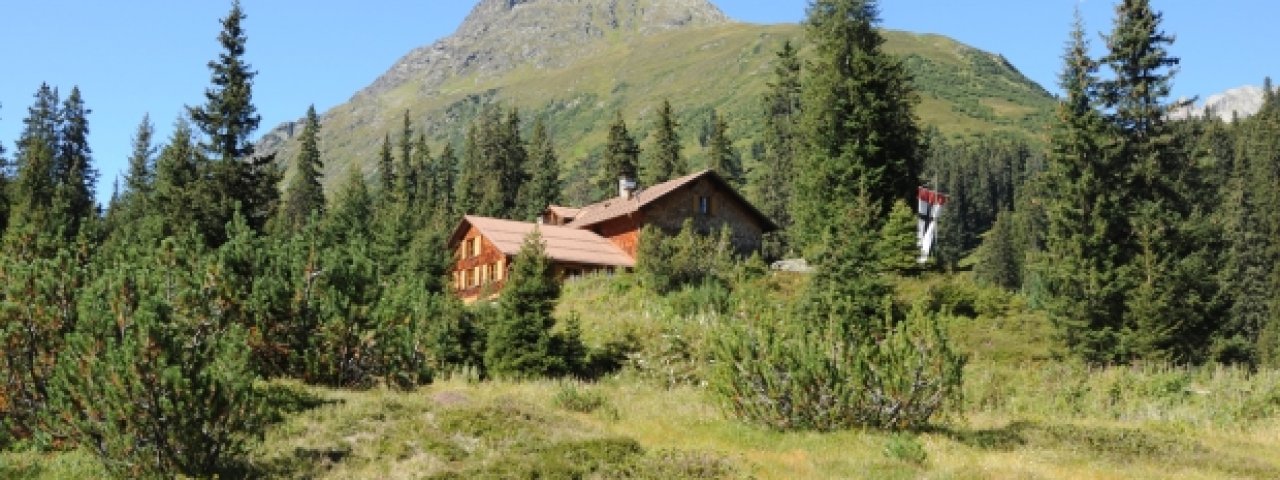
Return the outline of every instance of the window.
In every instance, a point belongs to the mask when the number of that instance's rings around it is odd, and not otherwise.
[[[477,237],[472,240],[473,242],[473,255],[478,257],[481,253],[481,237]]]
[[[500,258],[498,261],[495,280],[500,281],[504,280],[506,275],[506,262],[505,258]]]
[[[478,287],[480,284],[480,267],[472,267],[472,274],[471,272],[472,282],[471,287]]]
[[[707,196],[699,196],[698,198],[697,213],[704,215],[708,215],[712,213],[711,197]]]

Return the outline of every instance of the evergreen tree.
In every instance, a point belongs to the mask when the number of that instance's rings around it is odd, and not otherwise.
[[[744,171],[739,157],[727,135],[727,124],[724,117],[712,110],[713,126],[708,141],[708,168],[714,170],[736,188],[742,188],[744,181]]]
[[[547,206],[560,203],[561,191],[559,163],[552,140],[542,119],[538,119],[534,124],[530,142],[530,153],[525,170],[528,181],[521,186],[520,195],[520,219],[525,220],[536,218]]]
[[[78,87],[73,87],[71,92],[65,100],[59,113],[58,142],[54,172],[57,184],[55,192],[55,207],[58,211],[55,215],[66,228],[65,234],[71,239],[77,235],[85,221],[96,217],[97,213],[94,197],[94,187],[98,174],[92,164],[91,150],[88,144],[89,129],[87,115],[92,112],[85,106]]]
[[[395,193],[400,202],[411,202],[412,193],[418,180],[412,167],[413,155],[413,130],[409,113],[406,109],[403,116],[401,136],[399,142],[400,155],[398,159]]]
[[[220,21],[222,28],[218,38],[222,51],[217,59],[208,63],[212,86],[205,90],[205,105],[197,107],[187,107],[192,120],[205,137],[200,146],[215,160],[212,171],[213,189],[203,200],[216,203],[215,217],[208,222],[224,226],[238,208],[253,229],[259,232],[274,214],[279,198],[277,187],[281,174],[275,166],[272,156],[255,157],[251,137],[261,121],[252,100],[252,82],[256,74],[243,59],[247,38],[241,24],[245,18],[239,0],[235,0],[227,16]],[[220,229],[204,233],[216,245],[223,241]]]
[[[452,144],[446,143],[438,156],[434,160],[436,166],[432,169],[435,173],[433,177],[434,185],[433,190],[435,194],[433,201],[437,205],[438,219],[446,223],[450,223],[454,221],[453,217],[459,213],[455,194],[457,189],[458,177],[458,160]]]
[[[1204,354],[1205,341],[1213,327],[1207,320],[1216,316],[1213,298],[1219,296],[1203,273],[1217,262],[1207,242],[1218,235],[1204,230],[1190,208],[1194,203],[1182,196],[1189,190],[1187,179],[1198,177],[1167,121],[1170,108],[1168,97],[1179,60],[1167,52],[1174,39],[1161,30],[1162,15],[1152,10],[1148,0],[1126,0],[1117,6],[1115,24],[1107,40],[1109,52],[1101,61],[1111,70],[1113,77],[1100,83],[1101,105],[1116,139],[1116,153],[1120,159],[1119,184],[1109,186],[1120,191],[1128,214],[1126,242],[1119,243],[1126,263],[1131,265],[1128,294],[1124,323],[1132,357],[1153,360],[1169,359],[1181,362],[1198,362]]]
[[[920,134],[912,108],[918,98],[911,86],[911,79],[900,60],[882,51],[883,39],[876,27],[879,21],[877,2],[873,0],[815,0],[809,5],[805,31],[815,50],[802,91],[804,152],[798,160],[796,189],[792,204],[795,219],[794,240],[807,249],[826,236],[837,218],[846,218],[849,200],[864,195],[877,207],[866,214],[883,219],[894,201],[911,199],[918,184],[921,167]]]
[[[304,224],[314,214],[323,214],[325,206],[324,192],[320,180],[323,164],[318,144],[320,125],[314,106],[310,106],[306,114],[306,123],[300,138],[300,149],[295,161],[294,173],[285,191],[283,215],[286,226],[296,228]]]
[[[794,165],[799,153],[799,138],[798,125],[801,114],[801,66],[796,49],[788,39],[777,54],[774,63],[774,79],[769,85],[769,90],[764,97],[764,153],[759,170],[760,174],[753,177],[755,195],[762,212],[773,221],[785,232],[792,225],[791,201],[795,176]]]
[[[220,217],[216,213],[217,205],[209,201],[207,197],[210,187],[208,178],[209,162],[195,142],[193,130],[185,117],[179,117],[176,121],[168,142],[161,150],[156,160],[154,191],[154,209],[149,213],[161,217],[164,228],[163,236],[176,235],[191,227],[205,235],[208,242],[208,232],[214,229],[222,230],[216,224]]]
[[[24,120],[24,128],[18,140],[15,155],[17,174],[8,191],[10,204],[9,221],[5,239],[6,249],[18,248],[12,243],[22,238],[21,242],[32,248],[30,241],[37,232],[65,231],[65,227],[52,218],[53,199],[58,187],[56,181],[56,156],[57,152],[59,115],[57,90],[43,83],[37,91],[32,106],[28,108],[28,115]]]
[[[0,238],[3,238],[6,229],[8,224],[9,208],[8,185],[13,174],[11,165],[5,155],[5,149],[2,142],[0,142]]]
[[[608,192],[616,192],[617,182],[622,177],[637,179],[638,158],[640,154],[640,150],[630,133],[619,110],[613,123],[610,127],[602,165],[602,176],[598,181],[598,186],[606,196],[614,196]]]
[[[484,172],[481,160],[478,125],[474,122],[469,127],[465,136],[462,157],[459,164],[457,181],[455,188],[456,209],[458,214],[469,214],[477,212],[480,184]]]
[[[1046,204],[1048,228],[1042,272],[1047,296],[1046,303],[1064,341],[1073,352],[1091,361],[1102,362],[1112,360],[1120,342],[1125,287],[1118,276],[1125,263],[1118,246],[1125,236],[1123,229],[1125,209],[1114,185],[1106,183],[1118,173],[1106,140],[1108,132],[1097,106],[1097,63],[1090,56],[1082,19],[1077,12],[1070,42],[1064,58],[1065,67],[1060,79],[1065,95],[1058,105],[1058,119],[1052,138]]]
[[[664,100],[658,111],[658,116],[654,130],[654,146],[650,151],[642,182],[646,185],[654,185],[689,173],[689,168],[681,152],[680,138],[677,129],[680,125],[676,121],[669,100]]]
[[[411,181],[412,187],[409,192],[410,201],[415,210],[415,214],[420,216],[424,208],[428,206],[428,202],[433,194],[431,190],[434,181],[434,171],[435,167],[427,141],[425,133],[419,133],[413,145],[413,160],[410,165]]]
[[[566,366],[563,359],[556,356],[553,329],[555,320],[552,314],[560,293],[560,287],[554,276],[551,264],[545,254],[545,245],[539,232],[535,230],[525,240],[513,263],[511,273],[498,304],[497,317],[489,328],[485,364],[490,375],[502,378],[526,378],[553,375],[563,371]]]
[[[1237,139],[1231,176],[1224,189],[1223,221],[1226,249],[1220,284],[1229,306],[1228,321],[1224,322],[1214,349],[1218,360],[1280,366],[1280,322],[1274,293],[1280,279],[1280,241],[1276,240],[1280,224],[1273,216],[1264,214],[1280,207],[1280,190],[1274,187],[1280,180],[1280,101],[1272,88],[1271,81],[1266,79],[1263,106],[1254,117],[1236,123]]]
[[[155,157],[157,150],[153,143],[154,127],[148,115],[144,115],[132,138],[132,149],[128,161],[128,168],[125,175],[125,181],[122,202],[135,205],[139,212],[147,211],[146,203],[153,190],[155,179]]]
[[[385,195],[391,195],[395,190],[397,183],[395,168],[390,135],[386,134],[383,140],[379,156],[379,166],[380,184],[381,192]]]

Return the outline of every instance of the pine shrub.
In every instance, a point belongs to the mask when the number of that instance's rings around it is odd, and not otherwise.
[[[253,388],[258,376],[253,369],[245,329],[232,319],[240,299],[228,283],[239,281],[220,259],[199,254],[198,237],[193,233],[182,238],[166,240],[158,250],[135,249],[115,263],[114,267],[91,285],[79,308],[85,319],[68,338],[68,347],[61,357],[50,391],[58,426],[53,432],[96,453],[111,472],[123,476],[198,476],[235,471],[249,441],[260,432],[264,418],[260,394]]]
[[[811,430],[826,431],[858,427],[909,429],[924,427],[936,415],[958,405],[964,359],[950,347],[944,328],[945,319],[916,307],[903,321],[895,322],[888,315],[859,326],[831,318],[825,326],[793,321],[767,314],[752,325],[731,326],[713,341],[713,367],[709,383],[730,413],[742,419],[780,430]]]

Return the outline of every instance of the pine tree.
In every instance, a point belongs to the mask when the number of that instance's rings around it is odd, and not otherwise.
[[[252,100],[252,82],[256,74],[243,59],[247,38],[241,24],[246,17],[241,8],[239,0],[235,0],[227,16],[220,21],[222,28],[218,38],[222,50],[217,60],[208,62],[212,86],[205,90],[205,105],[197,107],[187,107],[192,120],[205,137],[201,145],[214,161],[212,176],[214,189],[204,201],[217,202],[215,216],[209,223],[225,225],[237,209],[244,214],[252,229],[259,232],[274,214],[279,198],[277,187],[281,174],[275,166],[273,156],[255,157],[251,137],[261,121]],[[204,232],[214,246],[224,241],[219,230]]]
[[[51,387],[51,401],[57,408],[58,436],[71,439],[99,457],[113,474],[128,477],[205,476],[230,473],[253,437],[260,434],[264,419],[260,392],[253,384],[259,377],[251,370],[245,329],[232,318],[245,299],[236,297],[246,279],[233,275],[234,268],[203,249],[202,238],[190,232],[167,240],[157,247],[134,246],[113,260],[113,267],[88,287],[80,308],[88,315],[68,338],[68,348],[61,358]],[[244,221],[237,216],[227,244],[231,248],[246,240]]]
[[[527,236],[513,263],[511,274],[499,300],[497,318],[489,328],[485,364],[490,375],[501,378],[526,378],[552,375],[564,371],[564,359],[556,357],[552,329],[556,321],[552,315],[561,290],[545,253],[545,243],[537,230]]]
[[[529,146],[530,152],[525,170],[528,181],[522,185],[519,196],[520,210],[519,219],[526,220],[536,218],[549,206],[560,202],[561,191],[559,161],[555,152],[553,142],[542,119],[538,119],[534,124]]]
[[[323,214],[325,206],[324,192],[320,180],[323,164],[318,144],[318,137],[321,126],[314,106],[310,106],[306,114],[306,123],[299,140],[301,145],[295,161],[294,173],[285,191],[284,207],[282,211],[286,226],[296,229],[308,221],[312,215]]]
[[[795,176],[794,165],[799,154],[799,138],[798,125],[801,114],[801,86],[800,82],[801,64],[794,46],[788,39],[777,54],[774,63],[774,79],[769,85],[769,90],[764,97],[764,156],[759,169],[760,175],[751,178],[756,182],[753,186],[762,212],[779,226],[784,232],[792,225],[791,200]]]
[[[642,181],[646,185],[654,185],[689,173],[689,168],[681,152],[680,138],[677,129],[680,125],[676,121],[669,100],[664,100],[658,111],[658,116],[654,129],[654,145],[650,152]]]
[[[728,137],[727,131],[728,127],[724,117],[712,110],[712,129],[708,141],[708,168],[714,170],[736,188],[742,188],[744,181],[744,171],[738,155]]]
[[[598,178],[597,184],[603,194],[610,196],[609,192],[616,191],[617,181],[623,177],[633,179],[637,178],[638,161],[640,150],[630,133],[619,110],[613,123],[610,127],[602,165],[602,177]]]
[[[815,0],[809,5],[805,31],[815,50],[802,91],[804,148],[797,165],[797,182],[792,206],[795,217],[794,239],[802,249],[810,248],[827,234],[834,225],[833,218],[845,218],[850,200],[865,195],[877,208],[865,213],[884,219],[893,202],[911,199],[917,186],[921,169],[920,132],[912,109],[918,98],[911,86],[911,79],[900,60],[882,51],[883,39],[876,27],[879,21],[877,2],[873,0]]]

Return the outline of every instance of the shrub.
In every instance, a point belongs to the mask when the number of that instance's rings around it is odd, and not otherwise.
[[[644,286],[660,294],[666,294],[688,285],[697,285],[709,282],[728,282],[736,273],[730,230],[726,227],[715,236],[701,234],[695,231],[692,220],[688,218],[677,235],[668,237],[658,228],[647,226],[642,230],[636,268],[637,274]]]
[[[111,472],[124,476],[199,476],[236,469],[248,442],[260,432],[265,418],[261,393],[253,388],[258,376],[253,370],[245,330],[232,319],[240,301],[229,284],[242,281],[220,258],[200,256],[194,234],[178,240],[167,240],[157,252],[133,252],[139,256],[126,258],[90,286],[80,307],[84,319],[69,339],[55,373],[50,396],[61,425],[57,432],[97,454]],[[229,246],[241,239],[233,237]]]
[[[566,410],[582,413],[591,413],[609,405],[608,398],[596,391],[584,388],[574,382],[566,382],[561,384],[553,400],[557,406]]]
[[[731,327],[715,339],[710,385],[728,411],[737,417],[781,430],[832,430],[855,427],[903,429],[924,427],[938,412],[958,405],[964,359],[950,348],[943,326],[943,318],[917,307],[900,323],[887,316],[855,326],[836,318],[825,325],[793,321],[767,314],[754,325]]]

